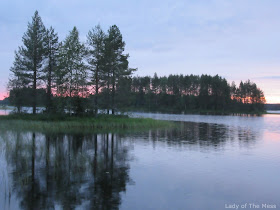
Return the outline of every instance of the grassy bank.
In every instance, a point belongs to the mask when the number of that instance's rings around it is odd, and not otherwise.
[[[156,120],[145,118],[130,118],[124,115],[118,115],[114,116],[110,115],[101,115],[97,117],[83,116],[84,117],[61,115],[53,115],[39,114],[35,115],[29,114],[11,114],[13,115],[0,116],[0,129],[8,129],[25,130],[45,132],[61,132],[84,131],[99,131],[104,130],[108,131],[125,130],[138,130],[154,128],[168,127],[173,126],[173,123],[171,122]]]

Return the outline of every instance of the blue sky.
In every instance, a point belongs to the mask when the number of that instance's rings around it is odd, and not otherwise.
[[[117,0],[105,1],[51,0],[47,1],[25,0],[1,1],[0,14],[0,32],[1,36],[0,43],[0,93],[6,92],[6,86],[9,75],[9,69],[13,62],[15,50],[22,44],[21,39],[35,10],[39,11],[44,23],[48,27],[53,26],[58,33],[61,41],[75,25],[80,30],[81,40],[85,41],[87,32],[99,22],[105,31],[111,25],[116,24],[120,29],[126,44],[126,50],[130,55],[130,67],[138,67],[137,75],[153,75],[156,71],[158,75],[179,74],[218,74],[224,77],[230,82],[250,79],[258,84],[264,91],[268,102],[280,102],[280,1],[276,0],[178,0],[128,1]]]

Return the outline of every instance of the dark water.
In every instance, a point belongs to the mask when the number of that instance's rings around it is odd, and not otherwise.
[[[0,209],[137,209],[141,210],[146,209],[229,209],[230,205],[243,205],[247,203],[247,209],[253,209],[248,206],[259,205],[261,210],[263,204],[280,209],[280,115],[266,115],[260,117],[173,115],[157,115],[150,117],[168,119],[187,122],[177,122],[177,128],[122,134],[111,133],[93,134],[51,134],[9,131],[1,131],[0,138]]]

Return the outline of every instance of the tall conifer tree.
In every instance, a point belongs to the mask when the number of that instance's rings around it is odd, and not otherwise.
[[[92,83],[94,87],[95,97],[94,105],[95,109],[95,114],[97,114],[98,110],[98,100],[99,90],[102,86],[104,81],[105,75],[105,62],[104,64],[105,59],[104,55],[105,51],[105,40],[106,36],[102,29],[101,29],[100,25],[98,25],[88,33],[87,40],[88,48],[87,52],[89,68],[92,74],[91,75],[91,83]]]
[[[59,72],[65,92],[64,96],[70,97],[70,106],[74,106],[73,105],[72,97],[77,97],[81,96],[84,97],[86,96],[87,74],[85,63],[84,64],[85,49],[84,45],[80,42],[79,37],[79,32],[75,26],[66,38],[62,45],[60,52],[59,60],[60,66]]]
[[[28,28],[22,39],[24,46],[20,47],[18,52],[18,56],[20,60],[21,65],[20,72],[21,77],[33,88],[32,101],[33,114],[37,113],[36,112],[36,106],[37,96],[36,92],[38,82],[41,78],[42,67],[44,56],[45,51],[44,46],[45,28],[40,16],[39,17],[38,11],[34,11],[36,12],[32,18],[32,22],[28,24]]]
[[[109,28],[107,38],[106,36],[105,43],[105,51],[107,78],[107,89],[111,88],[111,92],[112,92],[111,96],[112,102],[111,100],[112,106],[112,114],[116,113],[115,112],[115,96],[116,86],[118,82],[118,79],[125,76],[130,76],[135,69],[130,69],[128,66],[128,59],[129,55],[128,54],[124,54],[125,47],[125,43],[123,40],[122,35],[119,29],[116,25],[114,25]]]
[[[49,112],[51,111],[52,101],[52,88],[54,80],[55,70],[57,69],[58,63],[59,45],[57,32],[56,34],[54,30],[52,27],[50,29],[46,30],[45,43],[46,54],[45,55],[47,63],[46,67],[45,68],[45,78],[47,86],[47,102],[46,107],[47,105],[47,111]]]

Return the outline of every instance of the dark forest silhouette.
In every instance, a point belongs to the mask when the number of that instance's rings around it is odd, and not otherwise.
[[[263,93],[256,84],[249,81],[241,82],[238,87],[234,83],[229,85],[226,79],[219,76],[201,75],[172,75],[159,77],[155,74],[152,78],[148,76],[142,77],[132,75],[137,69],[130,68],[128,60],[129,55],[124,53],[125,45],[119,28],[115,25],[111,26],[105,33],[99,24],[88,32],[86,43],[82,43],[79,38],[79,32],[75,26],[63,42],[59,42],[57,34],[52,27],[46,29],[37,11],[36,11],[22,39],[23,45],[15,53],[15,59],[11,70],[12,74],[8,85],[10,92],[9,100],[11,104],[16,106],[19,113],[22,106],[32,106],[34,115],[38,106],[45,106],[48,113],[62,113],[66,112],[76,114],[91,113],[97,115],[99,108],[115,114],[115,110],[138,110],[161,111],[201,111],[242,112],[262,112],[264,108],[265,98]]]

